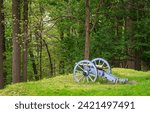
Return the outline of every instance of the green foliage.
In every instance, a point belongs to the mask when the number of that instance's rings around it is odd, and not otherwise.
[[[50,95],[79,95],[96,95],[94,96],[101,95],[107,95],[111,96],[112,95],[123,96],[127,95],[129,96],[133,95],[134,96],[139,95],[137,96],[143,95],[147,96],[150,95],[150,86],[149,88],[150,82],[150,72],[135,71],[135,70],[119,68],[115,68],[114,67],[113,72],[116,76],[122,77],[126,77],[129,78],[130,81],[136,81],[136,83],[134,84],[114,84],[101,81],[98,81],[94,83],[76,83],[73,78],[73,75],[71,74],[67,75],[63,75],[55,77],[48,79],[44,79],[39,81],[33,82],[24,83],[20,83],[12,85],[8,85],[4,90],[0,90],[0,95],[28,95],[32,96],[32,95],[36,96],[41,95],[39,96],[45,95],[43,96]]]
[[[84,58],[85,32],[85,5],[84,0],[30,0],[29,3],[29,9],[28,42],[28,80],[35,80],[35,77],[32,64],[32,59],[29,53],[30,48],[34,54],[34,59],[38,74],[39,77],[40,73],[40,61],[42,58],[42,78],[53,77],[50,74],[50,64],[49,58],[46,47],[42,41],[43,39],[47,43],[55,73],[53,76],[57,75],[63,67],[64,73],[68,73],[72,72],[75,63]],[[137,54],[132,54],[133,57],[139,56],[140,60],[139,62],[143,62],[140,67],[146,67],[146,71],[150,69],[150,30],[150,15],[149,11],[150,3],[146,0],[147,1],[139,0],[137,1],[133,0],[130,11],[128,7],[130,0],[102,0],[103,2],[99,4],[99,0],[95,0],[94,2],[90,1],[90,29],[91,27],[90,36],[90,60],[99,57],[105,58],[107,60],[114,66],[120,66],[120,62],[121,63],[128,60],[128,48],[132,48],[130,49]],[[10,84],[12,77],[12,29],[12,4],[10,0],[5,0],[4,6],[5,6],[4,13],[5,11],[5,41],[6,51],[5,70],[7,70],[6,79],[6,84]],[[127,29],[127,18],[131,17],[133,24],[132,33],[129,33]],[[61,62],[64,62],[63,66],[61,68]],[[40,59],[40,51],[42,56]],[[116,64],[113,62],[117,62]],[[23,36],[23,34],[20,35]],[[92,91],[92,89],[89,90]]]

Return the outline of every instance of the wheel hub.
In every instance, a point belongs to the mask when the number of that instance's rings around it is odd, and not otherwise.
[[[86,78],[89,74],[88,71],[84,71],[83,74]]]

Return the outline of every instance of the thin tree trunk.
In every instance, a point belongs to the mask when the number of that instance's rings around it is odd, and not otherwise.
[[[35,80],[39,80],[37,68],[35,61],[34,55],[31,49],[29,49],[29,54],[31,59],[33,71],[34,73]]]
[[[64,67],[65,69],[64,65],[64,61],[62,60],[61,60],[59,66],[59,74],[64,74],[65,72]]]
[[[50,68],[49,66],[50,70],[50,76],[53,76],[53,66],[51,56],[50,52],[48,48],[48,45],[44,39],[43,40],[44,44],[45,44],[48,55],[49,60],[49,64]]]
[[[23,25],[24,36],[24,40],[23,43],[24,41],[23,46],[23,62],[22,60],[23,64],[23,68],[22,71],[23,77],[23,81],[27,81],[27,42],[28,38],[27,40],[28,36],[28,0],[24,0],[24,7],[23,22],[24,22]]]
[[[42,33],[43,35],[43,12],[44,12],[43,8],[41,4],[39,4],[40,11],[41,15],[40,22],[40,28],[39,26],[40,30],[39,36],[40,42],[40,75],[39,76],[41,80],[42,78],[42,53],[43,43],[42,39],[43,39]]]
[[[13,54],[12,69],[12,75],[13,83],[21,82],[20,81],[20,61],[21,57],[20,50],[20,41],[19,37],[20,31],[20,0],[12,0],[12,10],[13,26]]]
[[[59,65],[59,74],[64,74],[65,72],[64,68],[65,66],[64,61],[65,60],[61,59]],[[62,42],[64,39],[64,31],[62,31],[64,30],[60,31],[60,38]],[[63,49],[63,48],[62,47],[62,49]]]
[[[40,75],[39,76],[41,80],[42,78],[42,47],[43,45],[42,40],[42,36],[40,36],[40,52],[39,50],[40,54]]]
[[[85,0],[85,46],[84,55],[84,59],[89,59],[90,51],[90,6],[89,8],[90,4],[90,0]]]
[[[3,4],[3,0],[0,0],[0,4],[1,2],[0,7],[0,89],[4,88],[4,43],[3,45],[4,41],[5,28],[4,23],[4,16],[3,7],[4,9]]]

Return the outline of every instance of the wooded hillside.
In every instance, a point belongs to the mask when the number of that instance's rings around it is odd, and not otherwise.
[[[106,58],[112,67],[119,67],[145,71],[150,70],[150,4],[149,0],[0,0],[0,88],[3,88],[6,84],[38,80],[51,77],[62,74],[68,73],[72,73],[74,64],[80,60],[85,59],[93,59],[99,57]]]

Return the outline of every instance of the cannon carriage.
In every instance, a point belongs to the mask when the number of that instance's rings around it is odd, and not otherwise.
[[[126,78],[121,78],[117,77],[111,73],[111,69],[109,64],[105,59],[101,58],[96,58],[91,61],[87,60],[82,60],[77,63],[76,64],[73,71],[74,78],[76,82],[83,82],[81,81],[86,82],[84,81],[89,82],[95,82],[98,76],[99,76],[106,79],[106,80],[110,81],[114,83],[125,83],[129,80]]]

